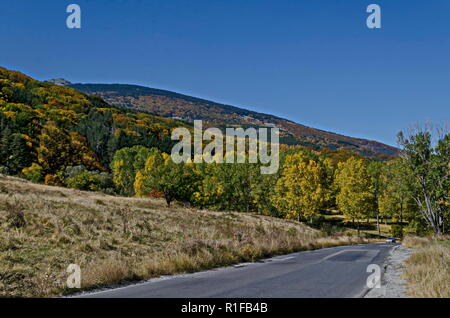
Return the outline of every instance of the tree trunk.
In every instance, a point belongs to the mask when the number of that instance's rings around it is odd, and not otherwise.
[[[378,235],[380,236],[381,235],[380,228],[379,212],[377,208],[376,214],[377,224]]]
[[[172,201],[173,200],[171,195],[169,194],[165,194],[166,204],[167,202],[167,207],[170,207],[170,205]]]
[[[400,207],[400,225],[403,225],[403,202],[401,202]]]

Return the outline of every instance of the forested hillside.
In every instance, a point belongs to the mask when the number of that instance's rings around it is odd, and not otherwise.
[[[255,126],[277,126],[284,132],[279,142],[291,145],[302,145],[314,148],[344,149],[357,152],[365,156],[390,156],[398,154],[398,149],[375,141],[349,137],[308,127],[289,120],[236,107],[180,94],[169,91],[133,85],[109,84],[69,84],[69,86],[89,94],[100,96],[109,103],[113,105],[141,110],[146,110],[162,116],[179,118],[190,122],[196,119],[201,119],[214,126],[232,125]]]
[[[21,176],[37,182],[43,181],[47,184],[63,184],[65,179],[75,167],[82,167],[90,171],[95,171],[99,180],[104,180],[109,170],[109,165],[116,150],[129,146],[140,145],[157,148],[164,152],[170,151],[172,144],[170,133],[172,128],[186,125],[181,122],[130,109],[123,109],[111,106],[98,97],[90,96],[71,88],[37,81],[21,73],[0,68],[0,173]]]
[[[432,231],[438,234],[446,233],[449,227],[450,161],[450,135],[445,129],[436,137],[429,128],[406,135],[399,134],[399,141],[402,146],[402,155],[390,161],[373,160],[355,152],[339,149],[281,145],[279,168],[275,174],[265,175],[260,173],[263,162],[226,164],[218,162],[206,163],[190,162],[175,164],[170,155],[173,143],[170,137],[172,128],[183,126],[192,129],[187,123],[124,107],[111,106],[97,96],[87,95],[69,87],[36,81],[20,73],[0,68],[0,173],[18,176],[35,182],[106,193],[140,197],[164,197],[168,206],[175,201],[203,209],[249,212],[308,222],[321,227],[327,232],[340,231],[333,223],[337,216],[360,233],[363,228],[375,230],[371,234],[381,235],[381,223],[395,222],[391,229],[394,236],[402,236],[404,231],[418,234]],[[375,220],[376,227],[370,224]]]

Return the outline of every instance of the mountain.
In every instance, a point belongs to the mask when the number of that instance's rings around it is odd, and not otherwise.
[[[49,83],[57,85],[67,86],[72,84],[71,82],[66,80],[62,78],[58,78],[54,79],[51,79],[44,82]]]
[[[44,181],[48,184],[58,184],[58,181],[68,168],[83,166],[92,171],[108,172],[113,155],[118,149],[139,145],[158,148],[162,151],[170,153],[174,143],[170,138],[171,131],[178,126],[193,128],[183,122],[132,109],[111,106],[98,97],[88,95],[67,86],[38,81],[19,72],[9,70],[0,67],[0,173],[24,176],[34,181]],[[57,83],[66,83],[64,79]]]
[[[246,127],[252,126],[257,127],[265,126],[270,127],[276,126],[282,130],[281,143],[292,145],[298,144],[314,148],[343,149],[356,152],[368,157],[389,156],[394,156],[399,153],[397,148],[375,141],[350,137],[309,127],[295,122],[272,115],[251,111],[241,108],[181,94],[165,90],[157,89],[134,85],[116,84],[69,84],[68,86],[89,94],[99,96],[111,105],[151,112],[158,115],[176,119],[180,119],[191,122],[195,119],[200,119],[206,122],[208,126],[222,126],[236,125]]]

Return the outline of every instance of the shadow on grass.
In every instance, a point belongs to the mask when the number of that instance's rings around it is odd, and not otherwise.
[[[338,233],[342,233],[350,231],[358,232],[358,228],[361,236],[368,238],[380,239],[384,239],[391,236],[390,233],[386,233],[384,230],[380,235],[377,232],[377,225],[375,221],[360,220],[359,222],[355,220],[354,222],[347,220],[340,215],[336,213],[325,211],[320,215],[308,220],[304,220],[308,225],[323,232],[324,234],[329,235],[333,235]],[[380,225],[384,226],[389,225],[400,224],[396,222],[387,221],[389,222],[380,222]],[[400,225],[406,225],[405,223]]]

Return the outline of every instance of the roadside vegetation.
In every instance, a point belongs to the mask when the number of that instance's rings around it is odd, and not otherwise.
[[[111,106],[98,97],[89,96],[73,89],[40,82],[20,73],[0,68],[0,276],[0,296],[31,296],[61,294],[68,261],[82,266],[85,288],[179,272],[192,271],[240,262],[288,252],[363,241],[368,238],[402,237],[409,234],[420,236],[447,234],[450,228],[450,134],[447,128],[436,130],[427,126],[398,134],[399,155],[390,157],[363,157],[364,147],[357,153],[341,149],[325,149],[318,146],[280,145],[280,161],[277,173],[269,175],[260,174],[262,163],[192,163],[174,164],[170,154],[174,144],[170,137],[174,128],[183,127],[191,130],[193,125],[143,112]],[[224,157],[235,154],[218,153],[212,141],[208,146],[212,157]],[[254,154],[247,151],[242,157],[249,157]]]
[[[383,237],[382,223],[392,224],[389,235],[400,237],[404,234],[425,235],[429,230],[439,235],[449,229],[449,180],[450,136],[448,130],[443,129],[436,135],[429,127],[399,134],[398,140],[402,148],[399,157],[363,157],[364,147],[357,153],[341,149],[281,145],[280,168],[275,175],[260,175],[260,163],[224,164],[218,163],[202,164],[174,164],[170,157],[174,142],[170,137],[173,129],[180,127],[192,129],[190,124],[134,110],[111,106],[100,98],[87,95],[71,88],[40,82],[20,73],[0,68],[0,173],[20,177],[37,183],[132,197],[151,198],[164,198],[168,206],[174,202],[182,202],[198,209],[245,212],[306,222],[313,225],[321,222],[328,232],[336,228],[328,225],[326,216],[337,211],[344,217],[344,223],[355,229],[358,234],[369,235],[375,221],[377,236]],[[218,156],[219,148],[209,147]]]
[[[168,208],[163,200],[117,197],[95,192],[86,192],[64,188],[39,185],[19,179],[0,175],[0,297],[31,297],[60,295],[75,291],[64,288],[68,276],[66,270],[69,264],[78,264],[82,271],[82,289],[88,289],[128,281],[146,279],[170,274],[190,272],[249,261],[280,254],[340,245],[364,243],[368,240],[353,236],[347,236],[337,233],[333,236],[326,236],[321,232],[296,221],[279,219],[252,213],[216,212],[191,208],[176,204]]]
[[[447,235],[439,238],[433,237],[429,237],[425,238],[408,236],[403,240],[403,246],[416,250],[405,263],[404,277],[407,281],[407,296],[414,297],[450,298],[450,236]]]
[[[201,163],[174,164],[169,155],[155,148],[151,149],[140,146],[126,147],[116,152],[112,162],[113,180],[119,192],[132,196],[147,197],[158,194],[165,199],[168,206],[175,200],[188,203],[194,207],[225,211],[254,212],[258,214],[322,225],[326,231],[333,230],[329,215],[342,216],[344,225],[354,228],[358,234],[382,237],[387,235],[401,238],[404,234],[426,235],[430,233],[441,235],[450,228],[450,177],[450,133],[434,136],[430,127],[407,134],[399,133],[399,143],[403,145],[401,156],[389,161],[374,161],[346,151],[317,151],[298,146],[284,147],[281,154],[279,172],[272,175],[261,175],[260,164],[240,163],[235,164]],[[382,231],[389,223],[389,232]]]

